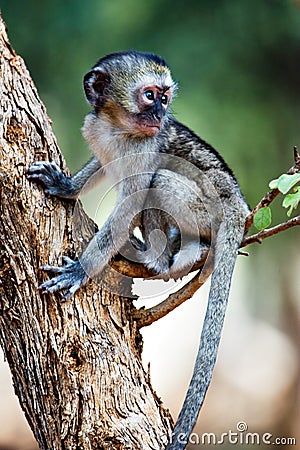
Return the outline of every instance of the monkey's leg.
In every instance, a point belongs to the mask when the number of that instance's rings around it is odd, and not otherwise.
[[[186,176],[167,169],[159,169],[155,175],[147,198],[142,216],[142,229],[147,251],[140,254],[141,261],[149,268],[153,269],[158,273],[166,273],[169,277],[177,278],[187,274],[196,261],[201,260],[204,250],[206,253],[210,242],[211,226],[209,215],[205,208],[201,198],[201,191]]]
[[[142,232],[145,242],[145,246],[144,251],[137,253],[141,262],[158,273],[168,272],[172,255],[172,240],[170,234],[170,219],[165,211],[155,208],[147,208],[143,210],[141,218],[142,226]]]
[[[82,254],[76,262],[66,256],[62,259],[67,263],[63,266],[56,266],[46,265],[41,267],[41,269],[55,275],[55,276],[41,285],[40,288],[43,292],[53,293],[59,291],[65,291],[62,299],[66,300],[78,290],[82,286],[86,283],[89,278],[96,278],[102,271],[112,258],[126,242],[128,239],[128,235],[125,231],[121,229],[117,242],[115,242],[112,232],[113,226],[113,219],[111,215],[102,228],[95,234]]]
[[[102,167],[100,163],[94,156],[85,166],[72,177],[68,177],[62,173],[58,166],[54,163],[43,161],[37,161],[30,166],[27,172],[28,179],[39,183],[43,186],[45,193],[62,198],[67,198],[71,199],[76,198],[84,188],[85,191],[93,186],[89,181],[94,174]]]
[[[97,279],[105,267],[109,262],[129,240],[131,231],[131,224],[133,219],[141,210],[144,203],[147,191],[142,189],[136,193],[129,195],[121,202],[115,208],[101,229],[95,234],[82,254],[76,262],[68,258],[63,258],[67,265],[61,266],[53,266],[47,265],[42,267],[42,269],[57,276],[43,283],[39,288],[44,292],[49,292],[66,291],[62,299],[67,299],[91,278]],[[125,192],[125,186],[121,192]]]

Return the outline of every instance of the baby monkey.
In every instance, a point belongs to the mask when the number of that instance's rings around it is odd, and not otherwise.
[[[157,55],[132,51],[111,54],[100,59],[84,78],[84,91],[93,111],[86,116],[83,127],[83,135],[89,144],[94,156],[74,177],[66,177],[53,162],[36,162],[28,169],[28,178],[41,184],[47,194],[63,198],[76,198],[92,176],[97,172],[107,174],[117,186],[118,198],[113,211],[103,226],[94,236],[77,261],[64,257],[64,266],[43,266],[44,270],[56,275],[41,285],[41,291],[51,293],[63,290],[66,300],[91,278],[99,276],[107,264],[126,245],[132,241],[136,259],[163,276],[176,278],[189,272],[197,260],[201,258],[202,248],[210,246],[213,257],[213,271],[207,310],[202,332],[200,346],[192,379],[181,411],[166,450],[183,449],[194,426],[212,376],[222,329],[231,280],[238,249],[244,235],[244,225],[249,209],[232,172],[217,151],[187,128],[172,117],[170,107],[176,92],[176,84],[165,61]],[[137,224],[140,228],[143,239],[134,238],[134,230]]]

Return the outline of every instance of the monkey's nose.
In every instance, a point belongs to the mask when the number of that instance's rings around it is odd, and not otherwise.
[[[163,113],[159,112],[155,112],[153,113],[153,117],[156,121],[160,122],[161,121],[163,117]]]
[[[161,102],[156,102],[152,110],[152,115],[155,120],[159,122],[161,121],[164,115],[164,111],[160,103]]]

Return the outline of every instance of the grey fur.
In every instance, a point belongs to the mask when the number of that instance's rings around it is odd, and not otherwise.
[[[77,262],[67,258],[63,267],[45,266],[44,270],[54,273],[55,277],[42,284],[41,289],[45,292],[66,291],[64,298],[68,298],[87,281],[88,277],[97,277],[113,257],[129,242],[135,242],[134,253],[137,259],[163,276],[176,278],[187,273],[201,256],[202,248],[211,246],[214,264],[207,311],[202,333],[199,351],[190,387],[167,450],[179,450],[184,448],[197,418],[210,382],[217,354],[237,251],[244,234],[244,223],[249,210],[231,170],[220,155],[208,144],[170,115],[170,103],[177,88],[163,59],[154,55],[132,51],[109,55],[101,59],[84,78],[86,95],[94,110],[86,116],[83,128],[83,134],[94,154],[92,160],[73,177],[69,178],[62,174],[57,166],[46,162],[32,164],[28,171],[29,178],[42,184],[47,193],[61,197],[75,198],[84,187],[94,173],[105,173],[118,185],[118,200],[114,210],[102,228],[95,235]],[[144,239],[139,243],[132,230],[138,223]],[[152,94],[156,97],[153,101],[143,97],[146,89],[153,89]],[[169,100],[167,105],[162,96],[167,96]]]

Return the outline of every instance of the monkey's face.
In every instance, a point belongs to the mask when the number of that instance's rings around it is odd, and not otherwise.
[[[163,127],[168,116],[168,112],[172,97],[172,87],[163,83],[158,84],[156,80],[151,80],[153,84],[148,84],[149,80],[139,80],[138,86],[127,90],[127,97],[123,92],[121,96],[116,96],[115,91],[113,97],[109,96],[100,110],[101,117],[105,116],[113,128],[117,129],[117,131],[131,136],[144,137],[151,137],[156,135]]]
[[[169,102],[167,90],[164,91],[156,86],[147,87],[137,90],[135,103],[137,112],[131,112],[124,106],[118,103],[108,99],[98,111],[98,116],[105,120],[116,133],[137,137],[148,137],[155,136],[163,127],[166,119]]]
[[[169,108],[176,86],[164,61],[153,55],[134,52],[126,52],[119,54],[109,55],[101,60],[84,78],[85,93],[89,102],[96,110],[99,116],[105,119],[116,132],[139,137],[148,137],[155,136],[163,127],[167,117]]]
[[[136,133],[148,136],[152,136],[158,133],[162,127],[172,96],[171,87],[164,85],[161,86],[157,85],[147,85],[137,88],[135,101],[140,111],[134,115],[134,119],[132,122],[133,128]]]

